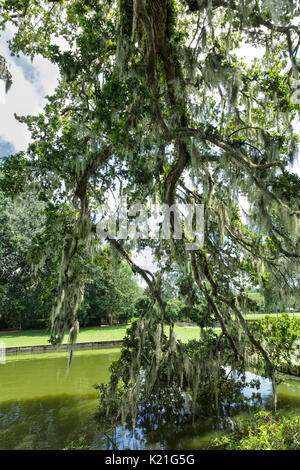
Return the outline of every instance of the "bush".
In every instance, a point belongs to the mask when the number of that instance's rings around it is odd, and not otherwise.
[[[300,417],[283,417],[278,414],[274,415],[266,411],[261,411],[246,420],[242,419],[235,420],[233,431],[228,435],[222,437],[215,440],[213,444],[214,448],[220,448],[228,450],[300,450]]]
[[[294,349],[296,340],[300,339],[300,323],[299,319],[290,317],[286,312],[281,315],[276,317],[267,316],[263,319],[250,324],[250,329],[255,336],[267,349],[270,357],[273,363],[279,370],[283,363],[290,365],[294,362],[297,362]]]

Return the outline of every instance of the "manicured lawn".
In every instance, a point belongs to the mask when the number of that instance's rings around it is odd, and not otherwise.
[[[6,347],[30,346],[39,345],[44,345],[48,344],[49,334],[48,332],[32,331],[24,331],[20,332],[8,333],[4,332],[0,333],[0,341],[4,342]],[[111,326],[113,327],[95,328],[85,328],[80,331],[78,337],[77,342],[91,342],[115,340],[120,340],[124,337],[126,330],[126,326]],[[175,326],[176,336],[183,341],[186,341],[190,339],[195,339],[199,338],[199,328],[192,328]],[[66,343],[69,337],[65,336],[64,342]]]
[[[200,335],[200,328],[196,327],[183,327],[175,325],[175,333],[178,339],[179,339],[184,342],[185,342],[192,339],[199,339]]]
[[[254,320],[264,319],[266,315],[270,316],[271,317],[276,317],[282,315],[280,314],[273,313],[271,314],[257,314],[252,313],[244,315],[245,318],[249,320],[253,319]],[[292,312],[294,313],[289,313],[289,316],[293,318],[299,318],[300,320],[300,312]]]
[[[6,347],[30,346],[39,345],[44,345],[48,344],[49,334],[47,331],[43,332],[39,331],[20,331],[22,332],[6,333],[7,332],[0,333],[0,340],[5,342]],[[80,331],[78,337],[77,342],[92,342],[114,340],[122,339],[125,334],[126,328],[125,326],[113,326],[115,327],[95,328],[85,328]],[[68,340],[68,336],[66,335],[64,339],[65,344]]]
[[[34,331],[23,331],[14,333],[0,332],[0,341],[4,342],[6,347],[30,346],[39,345],[44,345],[48,344],[49,334],[48,332]],[[78,337],[77,342],[91,342],[115,340],[122,340],[126,331],[126,326],[113,326],[111,327],[106,327],[102,328],[98,327],[94,328],[87,328],[80,330]],[[187,341],[191,339],[198,339],[200,331],[199,327],[183,327],[175,325],[175,330],[177,338],[183,341]],[[259,320],[264,318],[267,314],[249,314],[244,316],[247,319]],[[291,313],[290,316],[300,319],[300,312],[295,313]],[[68,339],[67,335],[66,335],[63,343],[67,343]],[[277,316],[273,314],[269,316]],[[168,330],[166,327],[166,334]]]

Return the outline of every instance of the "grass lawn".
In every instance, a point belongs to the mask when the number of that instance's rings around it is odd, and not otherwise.
[[[252,313],[244,315],[244,317],[248,320],[255,320],[264,319],[267,315],[271,317],[277,317],[278,315],[280,316],[281,314],[275,314],[277,313],[269,314],[262,314],[256,313],[258,314]],[[300,319],[300,312],[292,312],[294,313],[289,313],[289,315],[290,317]]]
[[[0,341],[4,342],[6,347],[34,346],[35,345],[44,345],[48,344],[49,334],[48,332],[34,331],[21,331],[12,333],[4,332],[0,332]],[[111,326],[113,327],[95,328],[85,328],[80,331],[78,337],[77,342],[91,342],[115,340],[122,340],[126,331],[126,326]],[[175,326],[176,336],[183,341],[186,341],[190,339],[195,339],[199,338],[199,328],[192,328]],[[65,344],[69,338],[66,334],[64,341]]]
[[[34,331],[21,331],[19,332],[0,332],[0,341],[4,342],[6,347],[34,346],[35,345],[48,345],[49,334],[48,332]],[[85,328],[79,331],[77,342],[91,342],[115,340],[122,340],[126,331],[126,326],[114,326],[110,327],[103,327]],[[175,325],[175,330],[177,338],[185,342],[191,339],[198,339],[200,331],[198,327],[183,327]],[[262,319],[267,315],[263,314],[250,314],[245,316],[246,319]],[[296,318],[300,318],[300,313],[292,313],[289,315]],[[65,344],[68,340],[68,336],[66,335],[64,339]],[[276,314],[272,314],[271,316],[276,316]]]
[[[30,346],[39,345],[45,345],[49,344],[48,341],[50,335],[46,330],[45,332],[39,331],[21,331],[19,332],[14,332],[10,333],[4,332],[0,333],[0,341],[5,342],[6,347]],[[122,339],[125,334],[126,328],[125,326],[113,326],[115,327],[95,328],[85,328],[80,331],[78,337],[77,342],[92,342],[114,340]],[[63,342],[67,344],[68,336],[66,335]]]

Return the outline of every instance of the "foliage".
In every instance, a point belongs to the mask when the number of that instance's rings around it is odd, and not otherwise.
[[[138,285],[128,265],[121,262],[119,267],[115,268],[112,261],[113,254],[106,247],[100,256],[94,258],[91,268],[91,273],[89,278],[86,282],[84,300],[80,308],[78,316],[81,326],[94,326],[102,324],[125,323],[135,314],[135,300],[139,301],[142,290]]]
[[[253,311],[264,311],[264,303],[265,305],[264,298],[260,292],[248,292],[247,294],[250,299],[252,300],[254,305],[253,306],[251,309]]]
[[[216,351],[223,350],[223,358],[227,356],[228,362],[232,361],[231,351],[226,339],[221,337],[214,331],[209,329],[203,331],[200,340],[190,340],[185,343],[175,340],[173,328],[166,334],[161,329],[161,324],[152,318],[142,322],[137,319],[133,319],[124,339],[120,358],[110,366],[111,375],[109,384],[102,384],[95,386],[99,393],[98,416],[104,426],[111,427],[120,422],[126,423],[130,427],[140,426],[141,422],[150,421],[152,431],[158,427],[154,424],[158,418],[161,423],[170,423],[170,414],[173,424],[181,425],[203,415],[226,416],[232,412],[232,402],[236,411],[240,407],[246,410],[247,400],[243,395],[242,391],[246,384],[246,377],[242,374],[236,377],[232,372],[228,373],[220,362],[215,360]],[[257,381],[253,381],[251,385],[259,388]],[[139,376],[138,382],[134,379],[137,372]],[[136,399],[138,399],[138,408],[136,408]],[[141,344],[145,345],[142,350]]]
[[[0,324],[0,329],[49,329],[49,313],[51,309],[51,298],[54,294],[54,289],[56,277],[52,261],[55,257],[55,253],[45,261],[44,265],[37,270],[37,266],[32,264],[33,259],[40,259],[40,250],[36,250],[37,244],[50,242],[42,232],[44,222],[43,211],[45,204],[41,202],[33,195],[12,201],[0,193]],[[133,307],[134,299],[140,295],[141,291],[129,267],[121,261],[118,267],[114,266],[112,254],[107,246],[100,255],[94,257],[86,271],[86,291],[85,298],[78,315],[82,326],[97,326],[103,323],[125,323],[133,314]],[[47,212],[48,218],[53,219],[51,210]]]
[[[77,440],[74,440],[68,443],[62,450],[89,450],[90,448],[86,441],[86,437],[85,435],[81,435]]]
[[[266,411],[262,411],[247,419],[243,418],[239,420],[237,418],[234,422],[233,430],[230,434],[217,439],[212,444],[214,448],[230,450],[300,450],[300,421],[299,417],[284,417],[277,414],[274,415]]]
[[[41,279],[36,277],[28,259],[28,251],[35,233],[39,230],[43,223],[42,210],[42,204],[31,196],[20,198],[13,203],[0,192],[0,328],[36,328],[45,329],[49,321],[49,304],[43,300],[43,283]],[[49,263],[44,269],[44,273],[51,267]]]
[[[289,296],[283,295],[285,281],[283,279],[279,286],[275,279],[271,278],[261,289],[261,293],[264,299],[265,310],[270,312],[279,311],[288,311],[288,309],[291,311],[300,311],[300,302],[299,297],[297,291],[295,292],[292,288]],[[297,283],[297,280],[293,281]]]
[[[265,316],[262,320],[253,322],[251,325],[251,329],[254,335],[263,343],[264,343],[268,351],[270,357],[275,366],[279,369],[283,362],[290,365],[295,362],[294,355],[295,353],[294,346],[300,337],[300,319],[290,317],[287,313],[285,313],[275,318],[273,317]],[[298,360],[298,364],[300,357],[298,353]]]

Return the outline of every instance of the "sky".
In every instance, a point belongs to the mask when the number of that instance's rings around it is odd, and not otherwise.
[[[21,124],[15,119],[14,114],[21,115],[35,115],[41,112],[46,102],[45,96],[53,94],[59,76],[58,67],[47,60],[40,56],[36,56],[32,61],[27,57],[22,54],[19,58],[11,56],[8,48],[7,41],[12,35],[14,31],[12,27],[8,27],[2,34],[0,41],[0,54],[6,58],[12,77],[13,82],[11,87],[7,94],[4,93],[4,82],[0,81],[0,159],[12,153],[26,149],[30,140],[30,136],[25,124]],[[151,270],[154,266],[150,254],[141,252],[134,255],[135,262],[143,268]],[[245,57],[250,60],[258,55],[258,51],[249,44],[238,52],[239,57]],[[300,159],[299,157],[292,170],[300,175]],[[58,39],[56,41],[62,49],[67,49],[67,44]],[[247,201],[244,199],[241,203],[244,210],[247,211]]]
[[[15,119],[14,114],[21,115],[34,115],[41,112],[46,102],[45,95],[53,93],[56,86],[59,74],[57,66],[40,56],[34,57],[32,64],[29,57],[22,55],[18,58],[16,57],[11,57],[8,48],[7,41],[12,33],[12,28],[8,28],[3,34],[0,40],[0,54],[6,58],[10,71],[12,75],[13,83],[8,93],[3,96],[3,90],[0,96],[0,158],[10,153],[25,150],[30,140],[30,135],[25,125],[20,123]]]

